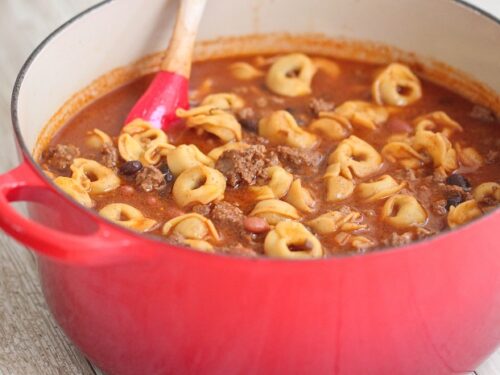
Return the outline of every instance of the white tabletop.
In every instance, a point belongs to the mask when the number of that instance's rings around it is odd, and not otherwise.
[[[94,375],[99,373],[68,340],[56,325],[46,307],[42,294],[33,257],[29,251],[0,232],[0,375],[60,375],[71,374]],[[17,161],[11,127],[9,106],[12,87],[18,70],[32,49],[57,26],[76,13],[98,2],[94,0],[0,0],[0,151],[0,173],[14,167]],[[474,372],[480,375],[500,375],[500,349]],[[500,17],[500,0],[467,0],[475,4]]]

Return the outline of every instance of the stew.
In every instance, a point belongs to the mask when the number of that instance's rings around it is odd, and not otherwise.
[[[56,134],[42,154],[40,163],[59,187],[83,205],[96,210],[106,218],[134,230],[160,236],[167,241],[205,251],[253,256],[260,255],[298,259],[322,257],[341,252],[363,252],[386,246],[399,246],[463,224],[495,208],[500,203],[500,123],[494,112],[468,101],[445,88],[417,77],[408,66],[398,63],[382,66],[294,53],[286,55],[235,57],[202,61],[194,64],[190,90],[191,109],[177,111],[181,122],[166,133],[138,120],[122,127],[127,113],[146,88],[152,77],[148,75],[117,89],[87,106]]]

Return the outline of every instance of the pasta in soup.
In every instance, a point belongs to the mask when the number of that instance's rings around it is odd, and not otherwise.
[[[191,109],[178,111],[179,124],[165,132],[139,119],[123,127],[123,119],[152,79],[151,75],[144,76],[98,99],[83,109],[57,132],[41,154],[39,162],[60,189],[86,207],[97,211],[105,218],[134,231],[156,235],[168,242],[205,252],[296,259],[317,259],[334,254],[364,252],[387,246],[399,246],[467,223],[500,206],[500,122],[492,111],[468,101],[457,94],[424,79],[410,66],[397,62],[381,66],[298,53],[224,58],[196,62],[193,67],[190,96]]]

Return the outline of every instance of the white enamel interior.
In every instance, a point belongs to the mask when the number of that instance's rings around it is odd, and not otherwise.
[[[304,33],[318,32],[330,37],[339,37],[380,42],[444,62],[486,84],[496,92],[500,92],[500,76],[498,69],[500,58],[500,24],[452,0],[265,0],[210,0],[200,28],[199,39],[207,40],[219,37],[273,32]],[[69,25],[51,39],[36,57],[27,71],[19,93],[18,106],[18,117],[22,136],[27,146],[31,150],[42,127],[68,98],[98,77],[116,67],[126,65],[149,53],[164,49],[171,30],[165,27],[173,24],[177,1],[167,0],[113,0],[93,10]]]

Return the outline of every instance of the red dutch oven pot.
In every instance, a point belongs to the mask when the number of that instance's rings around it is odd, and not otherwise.
[[[147,9],[141,0],[106,1],[69,21],[39,46],[22,69],[15,88],[12,107],[13,122],[22,162],[20,166],[0,177],[0,227],[36,252],[46,301],[60,326],[84,354],[108,374],[391,374],[447,374],[471,371],[500,344],[500,209],[460,228],[408,246],[365,254],[310,261],[292,261],[217,256],[172,246],[148,236],[137,235],[111,224],[63,196],[44,175],[29,153],[42,126],[67,98],[98,75],[135,60],[146,53],[160,49],[166,38],[160,31],[165,19],[174,17],[175,4],[162,0],[149,0]],[[457,2],[366,0],[305,3],[296,1],[245,2],[219,1],[208,9],[201,30],[202,38],[213,38],[226,35],[287,30],[294,32],[308,32],[312,21],[329,36],[344,35],[365,39],[380,40],[430,56],[437,56],[487,82],[498,92],[500,83],[498,72],[500,28],[498,22]],[[461,51],[445,47],[410,32],[414,29],[437,33],[453,47],[460,36]],[[126,20],[133,20],[137,30],[124,47],[116,41],[126,32]],[[9,203],[19,201],[28,202],[30,217],[21,216]],[[403,25],[393,22],[411,7],[413,14]],[[277,15],[285,10],[293,24]],[[262,18],[248,21],[248,14]],[[219,26],[222,18],[226,24],[223,31]],[[392,12],[380,12],[389,5]]]

